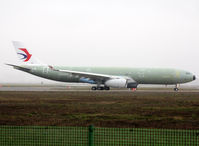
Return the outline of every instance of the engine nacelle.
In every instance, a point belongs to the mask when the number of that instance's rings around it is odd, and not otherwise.
[[[123,78],[118,78],[116,79],[111,79],[106,81],[105,84],[105,85],[109,87],[120,88],[126,88],[127,86],[127,80]]]
[[[131,82],[127,83],[127,88],[137,88],[138,84],[135,82]]]

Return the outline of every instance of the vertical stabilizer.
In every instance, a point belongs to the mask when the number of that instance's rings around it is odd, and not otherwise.
[[[32,64],[42,64],[41,62],[32,55],[22,42],[18,41],[13,41],[13,44],[16,50],[17,55],[20,61],[25,63]]]

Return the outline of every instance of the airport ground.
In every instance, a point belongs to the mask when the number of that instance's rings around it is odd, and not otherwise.
[[[95,91],[83,90],[53,91],[55,90],[49,91],[46,90],[42,91],[0,91],[0,125],[34,125],[57,126],[87,126],[91,124],[100,127],[129,127],[152,128],[187,129],[199,129],[199,94],[198,90],[190,90],[190,89],[174,92],[169,89],[164,90],[162,89],[139,89],[135,92],[125,90],[115,91]]]

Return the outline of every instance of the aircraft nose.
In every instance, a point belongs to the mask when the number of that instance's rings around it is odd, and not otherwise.
[[[196,80],[196,76],[194,74],[193,76],[193,80]]]

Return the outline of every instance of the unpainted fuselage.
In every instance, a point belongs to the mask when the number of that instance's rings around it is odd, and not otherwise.
[[[187,71],[176,69],[171,69],[151,68],[128,68],[120,67],[122,68],[110,67],[72,67],[54,66],[55,69],[69,70],[73,71],[77,71],[93,73],[104,74],[108,75],[126,77],[130,77],[135,80],[138,84],[166,84],[164,85],[179,84],[189,82],[195,80],[195,76],[191,73]],[[84,83],[87,81],[81,80],[81,78],[77,75],[72,75],[71,73],[67,73],[59,72],[55,70],[52,70],[49,66],[43,65],[24,65],[23,67],[30,69],[29,71],[24,71],[40,77],[57,81],[66,82],[80,82]],[[96,83],[94,82],[89,82],[88,80],[88,83]]]

